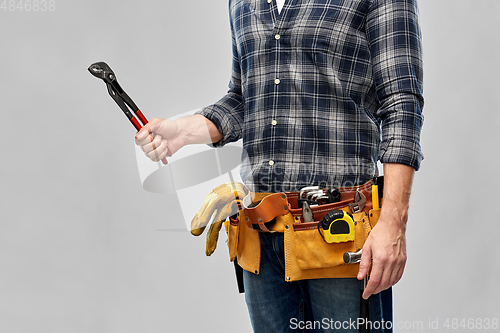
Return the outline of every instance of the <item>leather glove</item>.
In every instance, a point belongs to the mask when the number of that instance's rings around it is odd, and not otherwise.
[[[226,219],[220,221],[214,222],[210,225],[208,232],[207,230],[206,243],[206,255],[209,256],[214,252],[217,246],[219,235],[219,233],[223,224],[226,220]],[[238,200],[237,200],[232,203],[233,207],[232,211],[238,212],[239,208],[238,208],[242,201]],[[235,214],[231,214],[227,216],[231,216]]]
[[[233,182],[220,185],[212,190],[210,194],[206,197],[202,206],[191,222],[191,233],[196,236],[200,236],[211,221],[212,223],[207,234],[206,251],[206,255],[209,256],[214,252],[217,245],[218,235],[223,223],[228,217],[238,213],[240,203],[247,194],[248,190],[243,184],[237,182]]]
[[[224,222],[225,221],[219,221],[210,225],[209,229],[207,233],[206,244],[206,256],[210,256],[215,250],[217,246],[219,235],[220,230]]]

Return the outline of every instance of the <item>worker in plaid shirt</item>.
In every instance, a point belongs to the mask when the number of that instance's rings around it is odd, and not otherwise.
[[[284,192],[297,191],[304,186],[339,187],[363,184],[374,176],[378,159],[384,164],[384,203],[379,221],[365,243],[358,279],[364,278],[372,264],[370,279],[362,297],[376,295],[397,283],[402,276],[406,260],[405,232],[410,195],[414,172],[419,169],[422,156],[419,142],[423,118],[422,113],[423,103],[422,88],[423,72],[417,0],[229,0],[229,7],[233,54],[232,73],[228,93],[216,103],[203,109],[196,115],[176,120],[153,119],[137,136],[136,141],[153,161],[158,161],[167,155],[167,147],[173,154],[185,145],[195,143],[211,143],[217,147],[242,139],[246,157],[242,162],[242,179],[251,190],[257,192]],[[287,285],[277,267],[276,278],[263,279],[263,267],[259,275],[245,271],[246,298],[255,332],[283,332],[296,329],[290,318],[298,318],[298,323],[328,319],[343,321],[359,315],[359,283],[356,278],[313,280],[300,287]],[[262,245],[277,248],[273,253],[279,266],[282,241],[274,234],[272,244]],[[387,305],[375,309],[372,301],[372,313],[387,312]],[[148,131],[155,133],[153,142],[147,137]],[[326,332],[332,327],[322,327]],[[271,251],[263,248],[263,254]]]

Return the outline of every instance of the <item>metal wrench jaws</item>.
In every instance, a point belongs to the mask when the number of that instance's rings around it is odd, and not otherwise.
[[[99,62],[92,64],[87,70],[94,76],[98,78],[102,79],[106,81],[112,81],[116,79],[115,75],[112,69],[104,62]]]
[[[365,196],[358,188],[353,203],[349,204],[349,206],[351,209],[353,213],[357,213],[361,212],[364,208],[366,204],[367,201]]]

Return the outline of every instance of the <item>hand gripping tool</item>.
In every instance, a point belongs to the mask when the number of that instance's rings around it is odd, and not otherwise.
[[[142,127],[141,125],[134,115],[134,113],[143,125],[147,125],[148,121],[141,111],[119,84],[113,71],[105,62],[98,62],[91,65],[88,70],[92,75],[103,80],[106,84],[107,88],[109,94],[119,106],[136,129],[138,132]],[[161,160],[165,165],[168,163],[165,157]],[[170,150],[167,156],[171,156]],[[132,109],[133,113],[128,109]]]

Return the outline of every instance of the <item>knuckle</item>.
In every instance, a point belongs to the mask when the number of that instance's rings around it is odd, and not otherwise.
[[[384,253],[380,253],[375,256],[374,255],[374,259],[376,259],[376,261],[381,263],[385,263],[389,260],[389,256],[388,258],[387,254]]]

